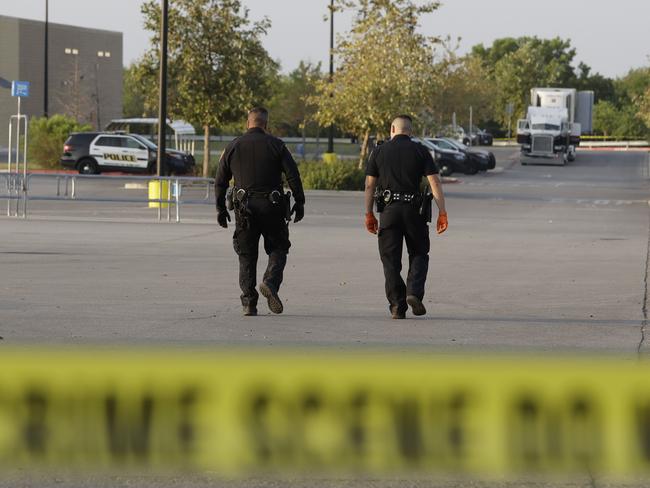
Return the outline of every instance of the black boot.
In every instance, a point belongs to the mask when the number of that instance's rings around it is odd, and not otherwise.
[[[392,319],[405,319],[405,312],[406,311],[400,310],[398,306],[391,306],[390,308]]]
[[[421,300],[417,296],[413,295],[408,295],[406,299],[407,303],[411,308],[413,315],[417,316],[421,316],[426,314],[426,309]]]
[[[276,291],[273,290],[270,286],[263,282],[259,287],[261,293],[267,300],[269,309],[275,314],[279,314],[283,312],[283,305]]]
[[[252,305],[246,305],[244,306],[243,307],[243,315],[246,316],[256,316],[257,314],[257,310],[256,306]]]

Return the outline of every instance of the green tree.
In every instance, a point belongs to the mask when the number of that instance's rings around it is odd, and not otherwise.
[[[249,107],[268,101],[272,92],[271,86],[279,67],[262,46],[261,39],[271,25],[268,19],[253,23],[249,18],[249,10],[243,7],[240,0],[174,0],[170,2],[168,43],[169,61],[169,116],[183,119],[204,129],[204,144],[203,174],[207,176],[209,165],[209,142],[210,130],[242,119]],[[142,58],[137,74],[149,86],[156,85],[158,58],[160,7],[157,1],[149,0],[142,5],[145,28],[153,33],[151,48]],[[145,105],[146,110],[157,105],[151,95]]]
[[[123,117],[147,117],[156,115],[151,111],[151,107],[147,107],[146,102],[146,95],[148,87],[144,83],[138,72],[139,66],[133,62],[130,66],[124,68],[123,81]]]
[[[650,67],[644,67],[631,70],[623,77],[614,81],[616,100],[616,105],[620,111],[621,117],[619,125],[619,132],[623,133],[622,135],[628,137],[647,137],[650,126],[650,118],[648,118],[648,93],[650,90]]]
[[[594,132],[601,134],[608,137],[618,135],[621,119],[621,114],[619,109],[611,101],[605,100],[601,100],[594,106],[593,119],[593,126]]]
[[[492,111],[492,100],[494,96],[494,85],[489,78],[489,72],[477,57],[470,55],[461,57],[457,55],[457,49],[451,47],[445,41],[442,58],[435,63],[434,70],[435,74],[432,93],[429,100],[430,104],[420,118],[426,120],[424,132],[435,132],[451,122],[453,112],[469,122],[469,107],[472,106],[474,125],[490,118]]]
[[[426,2],[420,5],[410,0],[338,0],[336,9],[353,9],[357,13],[348,36],[339,38],[335,54],[337,70],[330,83],[328,79],[320,80],[316,86],[316,95],[308,99],[318,108],[314,119],[323,126],[335,124],[343,131],[359,136],[363,140],[360,158],[360,166],[365,159],[370,135],[374,133],[379,137],[387,135],[388,125],[391,119],[399,113],[415,114],[421,111],[431,93],[431,81],[433,77],[433,46],[440,40],[423,36],[417,31],[418,22],[422,15],[432,12],[439,6],[438,2]]]
[[[630,70],[626,75],[614,81],[615,92],[616,100],[619,106],[630,104],[640,97],[644,95],[648,88],[650,88],[650,67],[643,67]]]
[[[513,125],[516,119],[523,117],[529,104],[530,89],[537,86],[557,86],[560,78],[552,63],[549,65],[539,54],[536,48],[530,44],[525,44],[516,51],[508,54],[498,61],[494,69],[494,77],[496,88],[496,95],[494,99],[497,117],[505,127],[509,123]],[[506,113],[505,108],[508,104],[512,104],[514,110],[511,117]]]
[[[615,102],[615,89],[614,80],[606,77],[598,73],[591,74],[591,68],[583,62],[578,64],[576,84],[573,86],[578,90],[590,90],[594,92],[594,97],[596,101],[604,101]]]
[[[558,37],[551,39],[542,39],[534,37],[496,39],[490,48],[480,44],[472,48],[471,55],[480,59],[494,85],[495,92],[493,109],[496,119],[505,126],[523,116],[529,103],[530,88],[542,86],[574,87],[578,81],[572,64],[576,53],[569,40],[564,40]],[[515,109],[511,118],[506,114],[505,107],[511,103]]]
[[[299,67],[287,75],[281,75],[278,79],[274,95],[269,103],[270,117],[270,130],[278,136],[305,136],[315,134],[315,128],[310,132],[310,125],[314,126],[313,119],[316,108],[308,101],[316,92],[316,82],[322,79],[321,64],[300,61]]]
[[[514,54],[524,48],[535,56],[537,63],[546,66],[546,74],[553,78],[554,82],[563,87],[571,87],[575,84],[576,76],[572,63],[575,57],[576,51],[571,46],[570,40],[564,40],[558,37],[550,39],[541,39],[537,37],[524,36],[519,38],[504,38],[495,40],[491,46],[486,48],[481,44],[473,47],[471,53],[482,61],[488,69],[495,70],[498,64],[507,58],[511,59]]]
[[[638,110],[637,114],[639,119],[643,122],[647,130],[650,130],[650,88],[638,99]],[[647,132],[646,135],[647,138]]]
[[[48,118],[44,117],[40,117],[32,118],[29,123],[28,158],[31,162],[39,163],[42,167],[55,168],[59,166],[59,162],[65,141],[71,133],[76,132],[90,131],[93,128],[87,124],[79,124],[76,119],[70,116],[60,114],[56,114]]]

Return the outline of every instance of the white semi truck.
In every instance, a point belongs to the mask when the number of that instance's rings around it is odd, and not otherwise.
[[[575,89],[561,88],[532,88],[531,93],[531,104],[528,108],[526,118],[518,121],[517,132],[517,141],[521,147],[521,164],[556,164],[563,165],[575,159],[576,149],[580,143],[581,134],[592,132],[592,118],[594,95],[592,91],[579,91]]]

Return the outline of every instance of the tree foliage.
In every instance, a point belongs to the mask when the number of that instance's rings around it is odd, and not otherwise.
[[[573,86],[578,90],[590,90],[594,92],[594,97],[596,101],[607,101],[611,102],[615,101],[616,96],[615,91],[615,84],[613,80],[598,73],[592,74],[589,66],[582,62],[580,62],[577,69],[577,77]]]
[[[474,122],[490,118],[492,109],[492,101],[495,95],[494,85],[489,79],[489,73],[481,61],[474,56],[458,56],[456,47],[451,46],[448,40],[443,42],[440,49],[441,54],[434,64],[432,83],[430,83],[431,94],[428,100],[428,104],[420,115],[421,127],[424,132],[435,133],[450,123],[455,112],[459,121],[469,122],[469,107],[472,107]]]
[[[209,147],[208,141],[210,128],[217,127],[243,119],[247,109],[254,105],[266,102],[271,95],[271,83],[278,69],[277,63],[271,59],[261,42],[261,38],[270,26],[268,19],[257,22],[250,21],[248,9],[242,7],[241,0],[172,0],[169,7],[168,60],[169,81],[168,85],[169,109],[170,116],[183,119],[197,126],[203,127],[205,136],[204,147]],[[152,32],[151,47],[141,60],[137,69],[138,76],[148,87],[157,86],[160,7],[157,1],[149,0],[142,5],[145,29]],[[156,90],[148,90],[145,111],[150,111],[157,106]],[[204,157],[204,172],[207,171],[209,154],[206,150]]]
[[[144,79],[139,74],[139,65],[133,62],[130,66],[124,68],[123,79],[123,116],[128,118],[135,117],[154,117],[151,105],[147,105],[147,94],[150,87],[143,83]]]
[[[308,100],[318,108],[314,119],[324,126],[335,124],[344,131],[363,137],[361,160],[365,158],[369,135],[387,136],[389,122],[399,113],[417,114],[430,94],[429,88],[433,75],[434,45],[440,40],[423,36],[417,30],[420,17],[435,10],[438,6],[438,2],[429,2],[419,5],[410,0],[341,0],[336,3],[338,9],[352,9],[357,13],[349,35],[338,39],[338,45],[334,52],[337,70],[332,80],[323,79],[316,83],[316,94]]]
[[[64,142],[72,132],[80,132],[93,130],[91,125],[78,123],[75,118],[67,115],[57,114],[48,118],[44,117],[32,118],[29,123],[28,157],[30,161],[39,163],[42,167],[55,168],[59,167],[59,161],[62,153]]]
[[[624,76],[612,81],[613,94],[609,99],[601,100],[596,104],[594,112],[594,132],[607,136],[632,138],[639,137],[647,137],[650,126],[650,93],[650,68],[639,68],[631,70]]]
[[[320,63],[316,64],[301,61],[298,67],[287,75],[281,75],[277,79],[273,97],[269,103],[270,119],[270,129],[276,136],[313,136],[318,131],[313,120],[316,108],[308,100],[315,95],[317,82],[323,78]]]
[[[573,87],[576,83],[576,76],[572,63],[576,53],[569,40],[563,40],[557,37],[552,39],[540,39],[536,37],[521,37],[519,38],[505,38],[494,41],[493,45],[487,48],[481,44],[472,48],[472,55],[481,60],[495,86],[494,105],[493,109],[497,119],[505,126],[524,116],[529,100],[530,88],[542,86]],[[510,104],[515,108],[511,118],[506,112],[505,107]]]

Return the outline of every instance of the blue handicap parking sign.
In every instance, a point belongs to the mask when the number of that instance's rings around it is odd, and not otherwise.
[[[12,81],[12,88],[11,92],[13,97],[29,97],[30,82],[24,81]]]

